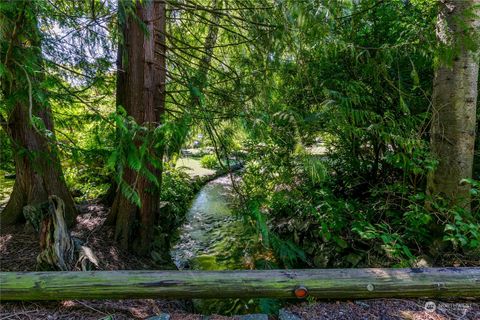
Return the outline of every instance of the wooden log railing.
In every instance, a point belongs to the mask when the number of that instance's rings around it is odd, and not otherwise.
[[[306,294],[315,297],[327,299],[340,299],[393,297],[480,297],[480,268],[427,268],[423,269],[337,269],[241,271],[138,271],[48,272],[0,272],[0,299],[4,301],[13,300],[45,300],[90,299],[155,298],[258,298],[262,297],[277,298],[287,298],[302,297]]]

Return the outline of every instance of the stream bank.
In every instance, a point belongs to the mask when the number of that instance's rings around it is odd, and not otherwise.
[[[185,224],[180,228],[179,239],[172,249],[171,256],[178,270],[227,270],[249,269],[248,243],[253,240],[253,235],[248,229],[243,220],[235,211],[234,204],[236,200],[230,176],[224,175],[205,184],[196,195],[186,216]],[[240,299],[216,300],[205,300],[193,299],[195,311],[204,314],[225,314],[227,315],[259,312],[259,301],[255,299],[248,300]]]

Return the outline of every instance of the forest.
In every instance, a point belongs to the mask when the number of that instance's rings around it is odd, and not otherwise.
[[[480,0],[0,0],[0,272],[159,270],[179,271],[292,270],[387,268],[394,270],[405,268],[463,268],[480,271],[480,147],[479,124]],[[452,301],[434,300],[435,312],[424,308],[425,299],[328,300],[310,297],[305,300],[246,297],[226,299],[135,299],[94,301],[67,299],[55,302],[0,302],[0,319],[245,319],[480,319],[480,290],[466,289]]]

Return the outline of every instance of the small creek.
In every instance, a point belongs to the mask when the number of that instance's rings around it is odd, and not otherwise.
[[[237,269],[245,269],[242,257],[238,255],[241,248],[242,239],[246,237],[244,224],[234,212],[232,206],[234,198],[230,176],[223,176],[205,184],[194,199],[186,217],[186,221],[180,231],[180,237],[171,253],[174,262],[179,269],[212,270]]]
[[[180,236],[178,241],[171,251],[172,258],[178,269],[183,270],[187,269],[198,270],[222,270],[247,269],[248,255],[247,245],[252,239],[252,235],[248,233],[242,219],[234,212],[233,205],[235,199],[230,176],[223,176],[212,181],[203,186],[194,199],[187,215],[185,223],[180,231]],[[259,301],[254,299],[247,300],[237,299],[218,300],[214,299],[194,299],[193,304],[196,312],[203,314],[222,314],[229,315],[255,312],[259,310]]]

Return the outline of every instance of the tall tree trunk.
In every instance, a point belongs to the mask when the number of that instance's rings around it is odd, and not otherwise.
[[[123,28],[124,48],[123,58],[118,82],[123,88],[124,92],[117,95],[122,105],[130,116],[139,124],[153,130],[155,126],[159,125],[165,106],[165,89],[166,73],[165,50],[165,29],[166,25],[165,6],[165,1],[159,0],[137,1],[134,5],[134,9],[137,20],[131,14],[127,18]],[[130,168],[125,168],[123,178],[124,182],[134,187],[140,198],[141,206],[139,207],[127,199],[123,193],[118,190],[113,204],[109,219],[116,222],[115,237],[122,247],[143,255],[148,253],[152,242],[154,226],[158,213],[159,215],[160,192],[159,188],[145,177]],[[162,172],[150,165],[148,170],[160,179]],[[137,19],[143,22],[148,32],[145,32]],[[162,159],[162,154],[155,154],[156,158]],[[155,152],[152,148],[151,153]]]
[[[9,45],[7,51],[2,53],[2,61],[11,75],[2,77],[1,94],[7,107],[8,119],[3,127],[11,140],[14,151],[14,157],[16,169],[16,179],[9,202],[1,214],[2,224],[11,224],[24,222],[23,206],[39,204],[48,201],[48,196],[55,195],[61,198],[65,204],[65,215],[67,224],[72,225],[75,219],[76,211],[73,200],[66,186],[56,148],[52,116],[50,107],[45,100],[45,93],[38,88],[42,78],[42,61],[40,36],[37,24],[36,13],[36,3],[31,1],[16,2],[15,6],[6,6],[2,14],[16,17],[14,25],[4,18],[0,19],[0,28],[3,39],[8,39]],[[45,124],[43,129],[41,124],[34,125],[34,116]],[[38,98],[43,96],[42,101]]]
[[[472,172],[474,153],[477,95],[477,87],[479,66],[473,51],[475,46],[468,46],[478,26],[478,17],[473,18],[474,6],[480,4],[480,0],[444,0],[440,2],[441,10],[438,17],[437,28],[437,36],[440,46],[454,53],[453,61],[449,63],[442,61],[441,57],[435,73],[433,93],[433,112],[431,128],[431,149],[433,153],[439,160],[439,165],[429,177],[427,185],[427,192],[432,195],[440,195],[448,198],[454,203],[462,205],[466,208],[470,207],[469,186],[460,184],[461,178],[472,178]]]
[[[475,153],[474,157],[473,174],[473,178],[477,180],[480,180],[480,134],[478,134],[478,133],[480,129],[480,118],[479,113],[480,115],[480,108],[477,108],[477,124],[476,133],[477,131],[476,140]]]

